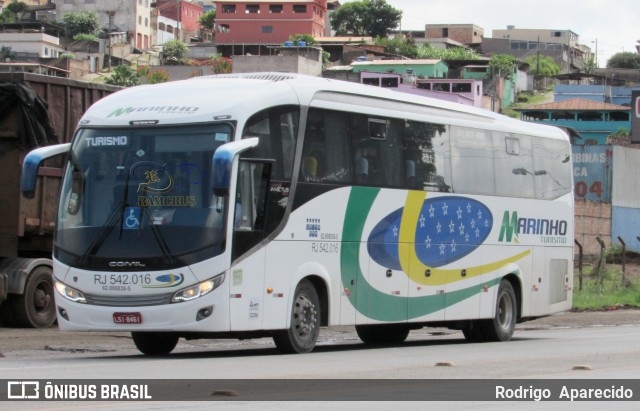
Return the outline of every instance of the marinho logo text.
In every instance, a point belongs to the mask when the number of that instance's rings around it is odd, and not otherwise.
[[[115,109],[112,113],[107,116],[107,118],[115,117],[119,117],[121,116],[139,112],[145,112],[163,114],[171,114],[186,115],[193,114],[199,110],[199,107],[175,106],[151,106],[147,107],[127,107]]]
[[[498,242],[512,242],[519,243],[519,235],[537,235],[541,236],[541,242],[549,244],[563,244],[567,243],[567,238],[568,224],[566,220],[539,219],[529,218],[519,218],[517,212],[504,211]]]

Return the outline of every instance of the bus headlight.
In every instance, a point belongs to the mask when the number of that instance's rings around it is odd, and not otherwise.
[[[222,273],[208,280],[202,282],[194,286],[176,292],[172,298],[172,303],[188,301],[201,297],[209,293],[220,286],[224,280],[225,275]]]
[[[86,299],[82,292],[66,285],[62,282],[56,281],[55,284],[55,288],[58,293],[67,299],[74,302],[83,303],[87,303]]]

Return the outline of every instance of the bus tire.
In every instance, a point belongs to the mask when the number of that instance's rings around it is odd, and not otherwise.
[[[408,336],[410,330],[407,326],[399,324],[392,324],[388,325],[364,325],[356,326],[356,331],[358,336],[365,344],[378,345],[387,345],[400,344],[404,342]]]
[[[489,320],[484,320],[481,329],[485,341],[507,341],[512,338],[517,320],[517,299],[513,288],[510,282],[503,279],[500,283],[498,290],[496,301],[496,311],[493,319]]]
[[[308,280],[302,280],[297,286],[295,291],[291,314],[291,324],[288,329],[275,332],[273,338],[277,349],[282,353],[306,353],[311,352],[314,348],[319,334],[320,326],[320,301],[316,290],[312,283]]]
[[[484,342],[485,340],[484,334],[482,332],[482,322],[475,320],[474,321],[470,321],[470,325],[462,329],[463,334],[467,342]]]
[[[28,328],[47,328],[52,326],[56,319],[56,314],[54,297],[52,269],[47,266],[39,266],[30,272],[27,278],[23,294],[17,294],[9,295],[2,308],[2,320],[5,326]]]
[[[175,333],[159,332],[131,332],[132,338],[135,345],[141,353],[152,356],[167,355],[175,348],[180,337]]]

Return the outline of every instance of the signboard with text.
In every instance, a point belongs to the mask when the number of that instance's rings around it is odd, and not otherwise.
[[[574,190],[575,200],[585,200],[606,203],[611,203],[612,190],[613,151],[611,146],[607,145],[589,145],[585,146],[573,146],[573,159]]]

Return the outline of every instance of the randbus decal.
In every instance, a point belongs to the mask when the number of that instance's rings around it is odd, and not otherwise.
[[[568,224],[566,220],[537,219],[533,218],[519,218],[517,212],[504,211],[498,242],[510,242],[519,243],[519,235],[539,235],[542,243],[554,244],[555,243],[567,243],[567,236]]]
[[[133,113],[141,112],[145,112],[161,114],[187,114],[185,115],[193,114],[199,110],[199,107],[177,106],[151,106],[149,107],[124,107],[118,108],[111,112],[107,117],[107,118],[124,116]]]

